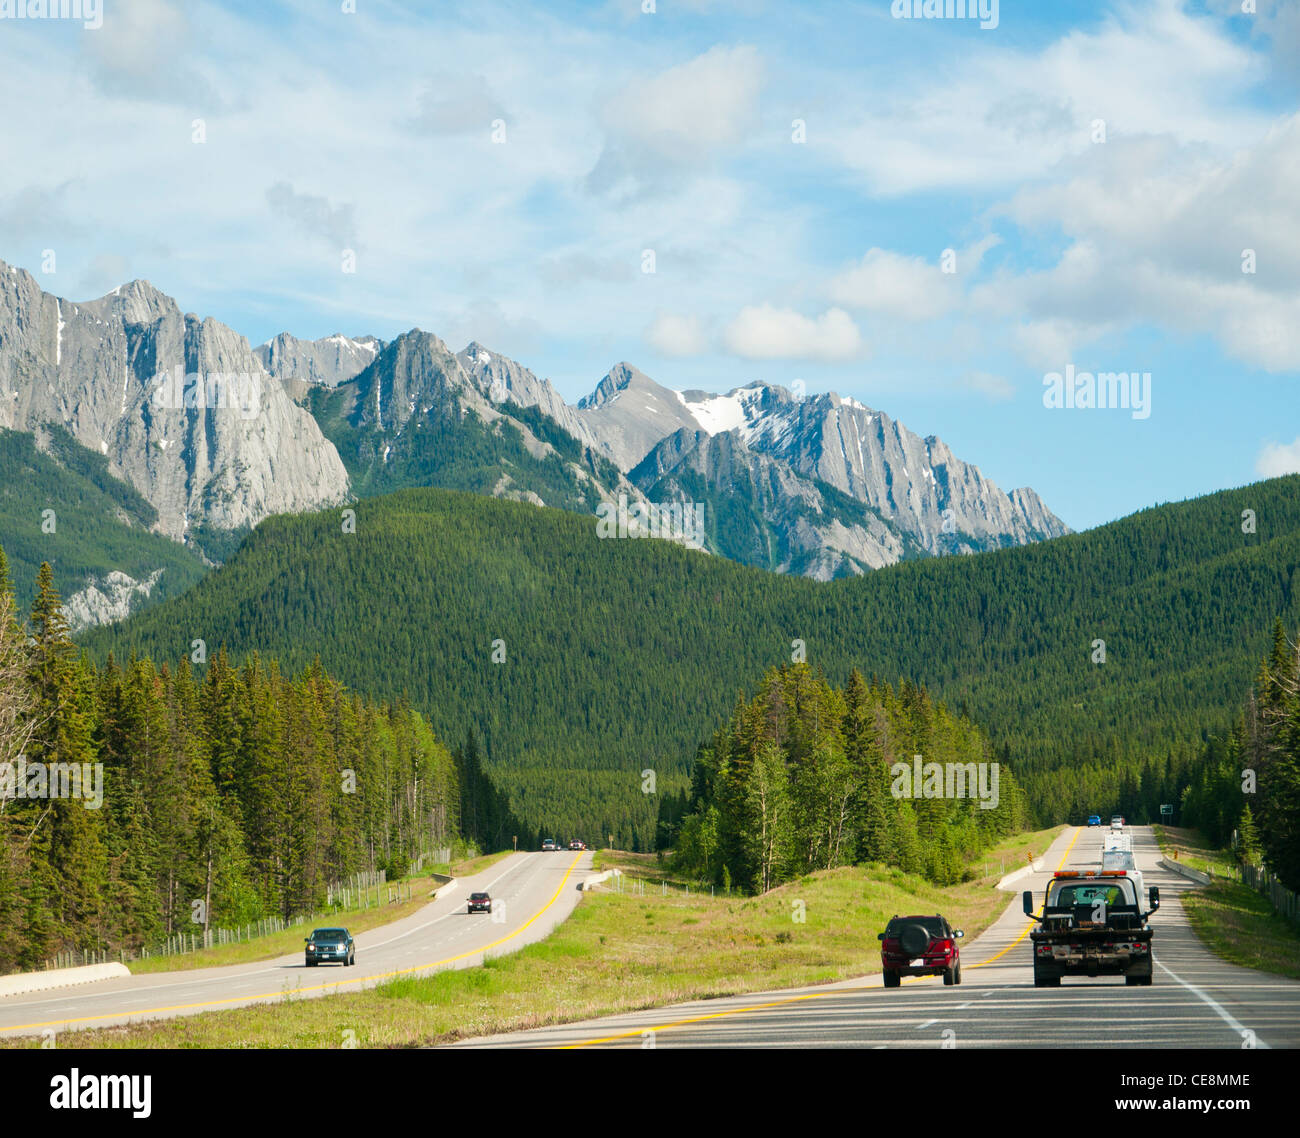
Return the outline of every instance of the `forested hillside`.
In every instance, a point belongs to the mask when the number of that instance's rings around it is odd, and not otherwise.
[[[1271,650],[1260,664],[1253,688],[1235,728],[1229,736],[1210,740],[1192,778],[1183,806],[1182,823],[1200,828],[1215,843],[1225,848],[1236,839],[1239,858],[1250,861],[1260,858],[1294,891],[1300,891],[1300,645],[1290,639],[1280,620],[1274,626]]]
[[[881,861],[947,885],[962,881],[967,861],[1000,837],[1021,829],[1026,819],[1024,797],[1010,770],[992,760],[986,737],[977,726],[932,702],[925,691],[905,681],[897,690],[873,681],[869,686],[855,669],[841,692],[804,664],[770,670],[753,699],[741,705],[697,754],[685,819],[663,837],[676,850],[674,868],[713,883],[763,891],[805,873],[860,862]],[[961,764],[963,776],[930,783],[910,777],[917,754],[946,773],[948,764]]]
[[[158,512],[133,487],[111,475],[106,458],[79,445],[62,427],[47,426],[51,454],[37,449],[33,435],[0,429],[0,539],[5,545],[18,602],[26,608],[34,597],[37,572],[42,561],[51,563],[56,587],[65,596],[84,587],[88,578],[101,579],[115,569],[142,581],[161,568],[151,599],[178,595],[205,574],[206,566],[196,551],[150,531]]]
[[[598,540],[593,517],[445,491],[413,490],[357,503],[355,533],[336,511],[264,521],[227,564],[184,596],[84,639],[96,658],[133,652],[174,660],[197,637],[240,654],[256,650],[301,670],[318,654],[331,675],[377,699],[408,697],[444,740],[478,734],[486,765],[526,824],[650,848],[659,811],[656,795],[643,793],[643,769],[657,772],[657,795],[684,790],[695,751],[768,668],[805,658],[839,686],[854,667],[894,684],[908,678],[988,730],[996,758],[1013,767],[1039,820],[1066,820],[1115,809],[1124,793],[1150,800],[1177,789],[1210,733],[1228,730],[1275,619],[1300,626],[1300,477],[1293,476],[1145,511],[1099,529],[1021,548],[901,564],[855,579],[823,583],[773,575],[656,540]]]
[[[349,692],[315,663],[291,679],[255,655],[237,667],[220,651],[198,670],[183,655],[173,668],[143,659],[94,666],[75,657],[48,566],[42,566],[29,626],[18,624],[0,550],[0,974],[38,966],[64,948],[131,949],[174,932],[239,924],[269,914],[295,915],[324,904],[327,885],[359,870],[386,868],[451,841],[458,822],[459,790],[453,759],[422,717],[403,705],[371,703]],[[55,796],[53,764],[77,764],[75,780],[70,765]]]

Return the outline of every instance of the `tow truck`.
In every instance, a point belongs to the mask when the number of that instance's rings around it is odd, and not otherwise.
[[[1150,909],[1143,913],[1139,881],[1126,870],[1057,871],[1048,886],[1042,916],[1035,915],[1032,891],[1023,891],[1024,914],[1039,923],[1029,934],[1032,946],[1035,987],[1059,987],[1063,976],[1123,975],[1127,986],[1153,983],[1152,932],[1147,920],[1159,907],[1159,890],[1153,885],[1149,891]]]

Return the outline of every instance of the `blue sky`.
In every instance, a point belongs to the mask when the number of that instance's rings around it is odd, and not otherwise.
[[[943,440],[1007,489],[1030,484],[1067,523],[1082,529],[1142,508],[1300,468],[1300,125],[1296,116],[1300,5],[1261,0],[1247,17],[1239,0],[998,3],[996,28],[972,19],[895,19],[890,0],[796,5],[739,0],[613,0],[590,3],[338,3],[227,4],[103,0],[102,26],[0,17],[0,88],[21,111],[0,116],[0,258],[31,270],[49,292],[84,301],[138,276],[260,343],[278,332],[391,336],[418,325],[459,348],[473,338],[550,378],[571,402],[589,391],[612,364],[625,358],[668,386],[722,391],[756,379],[839,391]],[[1043,407],[1043,376],[1066,369],[1151,373],[1151,415]]]

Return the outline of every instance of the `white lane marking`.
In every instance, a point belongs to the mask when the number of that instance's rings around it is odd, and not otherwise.
[[[938,1022],[937,1019],[930,1019],[923,1023],[918,1026],[916,1030],[923,1030],[931,1026],[935,1023]]]
[[[958,1010],[962,1010],[971,1007],[971,1002],[969,1001],[958,1006]]]
[[[272,973],[280,973],[300,965],[300,954],[295,954],[274,958],[276,963],[249,971],[228,972],[224,970],[241,966],[226,965],[191,970],[198,973],[222,971],[220,975],[188,975],[170,982],[137,986],[128,982],[136,977],[122,978],[128,985],[117,989],[105,989],[86,993],[86,1001],[77,1006],[85,1008],[90,1001],[128,994],[133,996],[145,993],[189,988],[198,985],[226,983],[233,978],[257,977]],[[450,912],[377,944],[364,946],[366,953],[459,914],[459,906]],[[65,994],[42,1000],[16,1000],[11,1004],[0,1004],[0,1008],[37,1008],[66,999]],[[488,888],[511,872],[541,863],[539,859],[526,856],[524,860],[498,874],[489,884]],[[136,974],[141,978],[150,974]]]
[[[1154,963],[1178,983],[1191,992],[1208,1005],[1231,1028],[1241,1037],[1249,1031],[1215,1000],[1202,990],[1189,982],[1184,980],[1157,959]],[[1255,1039],[1255,1047],[1263,1049],[1270,1049],[1269,1045],[1250,1032],[1251,1036]]]
[[[404,938],[449,918],[455,916],[461,915],[459,904],[452,911],[385,940],[372,944],[361,945],[367,953]],[[510,873],[527,867],[530,863],[530,858],[504,870],[481,890],[489,893],[492,886]]]
[[[983,997],[986,998],[994,994],[994,990],[990,989],[982,994]]]

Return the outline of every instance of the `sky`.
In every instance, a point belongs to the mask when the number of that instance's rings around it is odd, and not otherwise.
[[[24,0],[0,0],[0,259],[30,270],[49,293],[85,301],[138,277],[260,344],[282,330],[304,338],[430,330],[457,351],[472,339],[522,362],[575,402],[623,359],[669,387],[724,391],[757,380],[850,396],[946,443],[1005,489],[1031,485],[1069,526],[1084,529],[1150,506],[1300,470],[1300,5],[1293,0],[983,1],[972,16],[928,18],[916,0],[822,0],[814,6],[752,0],[419,3],[349,0],[209,4],[200,0],[89,0],[80,20],[33,18]],[[1140,376],[1143,407],[1049,406],[1054,376]]]

